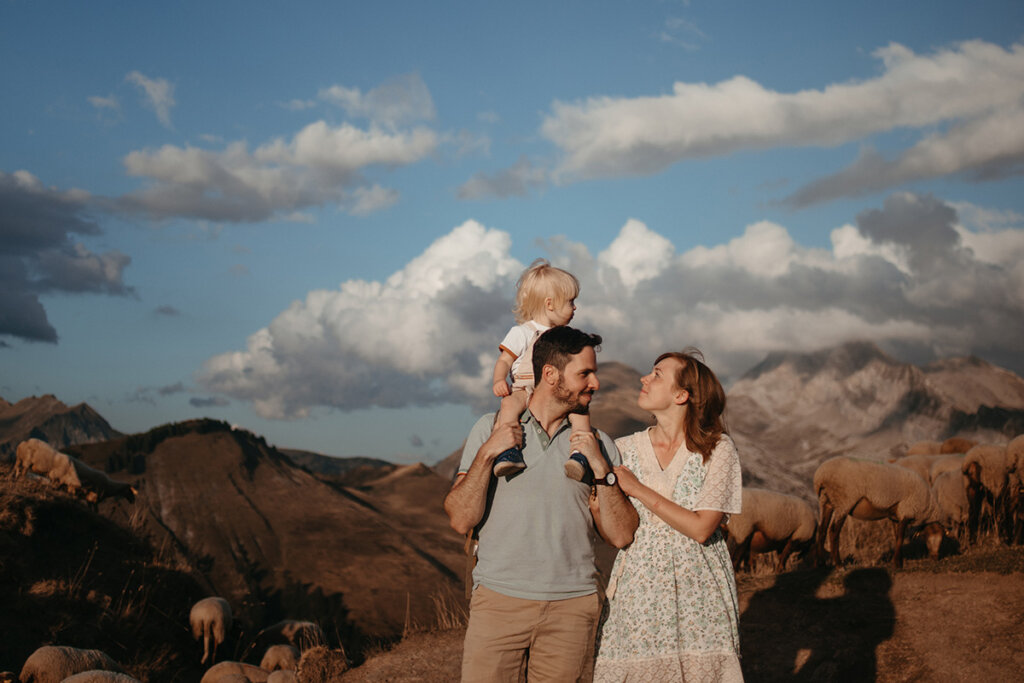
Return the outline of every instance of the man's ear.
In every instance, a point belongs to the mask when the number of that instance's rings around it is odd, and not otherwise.
[[[559,370],[550,364],[545,364],[542,369],[541,377],[543,381],[553,386],[557,384],[559,377]]]

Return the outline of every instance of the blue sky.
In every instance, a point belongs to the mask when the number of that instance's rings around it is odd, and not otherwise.
[[[1024,373],[1024,4],[1017,2],[645,2],[474,3],[0,2],[0,282],[0,396],[9,401],[51,392],[67,403],[88,402],[121,431],[135,431],[205,415],[244,426],[280,446],[409,462],[438,460],[457,448],[476,415],[497,405],[488,388],[497,344],[510,324],[515,279],[539,256],[576,273],[583,284],[575,324],[605,335],[601,357],[643,369],[662,351],[696,344],[728,383],[773,350],[807,350],[868,338],[905,361],[971,354]]]

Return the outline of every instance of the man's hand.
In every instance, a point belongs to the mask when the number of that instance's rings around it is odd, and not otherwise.
[[[482,455],[490,467],[496,457],[506,450],[515,447],[522,448],[524,441],[524,433],[522,425],[518,422],[495,425],[489,438],[482,446],[478,453],[478,457]]]

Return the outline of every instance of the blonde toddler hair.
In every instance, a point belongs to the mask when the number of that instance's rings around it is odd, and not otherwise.
[[[559,305],[579,297],[579,283],[577,278],[565,270],[552,266],[546,259],[538,258],[523,272],[517,283],[516,301],[513,311],[518,325],[531,320],[543,310],[545,299],[550,296],[555,304]]]

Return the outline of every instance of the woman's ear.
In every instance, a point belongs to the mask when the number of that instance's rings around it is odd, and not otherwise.
[[[687,389],[681,389],[676,392],[675,398],[675,403],[678,405],[684,405],[688,402],[690,395]]]

